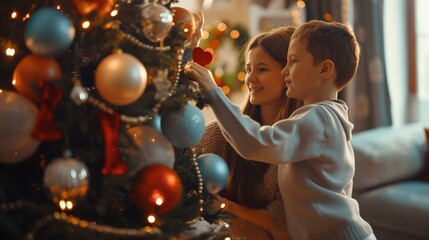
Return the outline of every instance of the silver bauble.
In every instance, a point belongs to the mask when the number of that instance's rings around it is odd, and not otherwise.
[[[142,16],[142,29],[144,34],[150,41],[154,42],[158,42],[164,40],[168,35],[171,29],[173,22],[173,17],[169,9],[162,5],[157,3],[151,3],[143,7],[141,14]]]
[[[46,167],[43,178],[43,182],[46,189],[52,198],[54,202],[58,204],[62,201],[70,201],[73,203],[77,202],[87,194],[89,187],[89,172],[85,164],[82,162],[73,158],[56,158]]]
[[[41,141],[36,140],[31,137],[31,133],[34,127],[38,112],[38,110],[35,104],[26,98],[15,92],[11,91],[2,91],[0,94],[0,163],[5,164],[14,164],[22,161],[31,156],[37,149]]]

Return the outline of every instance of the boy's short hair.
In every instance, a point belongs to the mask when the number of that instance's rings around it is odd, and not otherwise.
[[[337,22],[327,22],[319,20],[312,20],[303,24],[297,28],[292,37],[292,39],[298,39],[304,41],[307,45],[307,50],[311,53],[314,58],[315,64],[319,63],[324,60],[328,59],[334,62],[337,75],[336,78],[336,84],[339,90],[345,87],[349,81],[353,78],[356,73],[359,62],[360,52],[360,48],[354,33],[348,25]]]

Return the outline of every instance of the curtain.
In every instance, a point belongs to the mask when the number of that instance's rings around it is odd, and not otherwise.
[[[361,47],[361,55],[360,62],[357,73],[355,77],[344,90],[340,92],[339,98],[345,100],[349,107],[350,120],[355,124],[354,132],[359,132],[364,130],[384,126],[392,125],[391,106],[386,75],[383,38],[383,0],[356,0],[352,1],[338,0],[306,0],[306,8],[307,20],[318,19],[328,21],[337,21],[350,23],[353,27],[358,41]]]
[[[361,55],[360,64],[355,78],[351,83],[343,92],[342,96],[349,104],[351,120],[355,125],[355,132],[378,127],[392,125],[391,106],[387,80],[384,51],[383,22],[383,0],[355,0],[353,7],[354,20],[353,24],[357,39],[361,47]]]

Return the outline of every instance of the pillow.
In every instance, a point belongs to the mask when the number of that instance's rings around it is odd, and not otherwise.
[[[355,134],[351,140],[355,156],[355,162],[354,191],[361,191],[399,181],[407,179],[420,178],[425,166],[425,162],[426,140],[422,125],[408,124],[408,125],[397,127],[384,127],[368,130]]]
[[[425,181],[429,181],[429,128],[425,128],[424,130],[426,138],[426,146],[425,163],[425,170],[423,176],[423,180]]]

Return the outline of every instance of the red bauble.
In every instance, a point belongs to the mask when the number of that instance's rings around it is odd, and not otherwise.
[[[23,58],[18,64],[15,69],[13,74],[14,86],[17,91],[22,95],[34,102],[39,103],[41,99],[42,91],[39,87],[39,82],[44,81],[60,80],[62,76],[61,69],[59,65],[54,58],[43,58],[32,54]]]
[[[72,3],[75,9],[81,14],[86,15],[92,12],[93,11],[97,10],[101,16],[108,14],[111,10],[115,2],[115,0],[71,0]]]
[[[138,208],[139,208],[147,214],[163,214],[168,212],[176,206],[181,199],[183,186],[180,179],[176,172],[167,166],[162,164],[153,164],[145,167],[138,171],[134,177],[131,185],[132,197]]]
[[[190,13],[187,9],[179,7],[171,7],[171,11],[173,16],[173,23],[176,24],[180,24],[183,31],[188,40],[189,39],[190,39],[192,35],[193,35],[195,31],[196,25],[195,19],[192,13]]]

